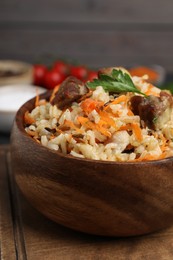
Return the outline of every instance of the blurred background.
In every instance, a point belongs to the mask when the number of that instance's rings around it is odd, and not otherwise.
[[[61,1],[53,0],[46,1],[40,0],[0,0],[0,60],[17,60],[26,62],[32,64],[36,64],[40,63],[49,66],[55,61],[60,59],[75,64],[81,64],[86,66],[92,70],[96,70],[101,67],[116,66],[122,66],[129,67],[135,65],[142,65],[149,66],[155,63],[165,69],[166,73],[166,82],[172,81],[173,65],[173,17],[172,12],[173,8],[173,4],[172,0],[155,0],[151,1],[141,0],[120,1],[114,0],[65,0]],[[9,134],[1,134],[0,142],[8,142]]]
[[[120,1],[114,0],[65,0],[61,1],[53,0],[46,1],[40,0],[0,0],[0,55],[1,59],[15,59],[22,60],[33,63],[38,62],[46,62],[50,59],[61,58],[78,61],[93,67],[116,65],[126,65],[134,63],[143,63],[147,64],[156,63],[162,65],[168,69],[172,69],[172,59],[173,55],[172,51],[173,39],[173,15],[172,17],[173,4],[172,0],[155,0],[151,1],[141,0]]]

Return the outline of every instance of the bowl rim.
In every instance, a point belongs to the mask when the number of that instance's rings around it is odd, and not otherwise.
[[[5,75],[2,77],[0,77],[0,86],[12,84],[25,83],[32,84],[33,80],[33,65],[27,62],[18,60],[2,59],[0,61],[0,70],[4,71],[8,70],[12,71],[16,71],[20,73],[18,73],[13,75]]]
[[[23,123],[23,118],[24,114],[28,109],[28,105],[33,106],[35,101],[36,96],[27,101],[20,107],[16,113],[13,123],[13,126],[16,122],[16,125],[21,134],[30,140],[33,144],[37,146],[44,151],[48,151],[50,153],[56,154],[62,158],[64,158],[77,161],[91,163],[109,165],[119,165],[117,166],[124,165],[144,165],[148,164],[153,165],[165,163],[170,162],[170,160],[173,160],[173,156],[167,157],[162,159],[145,161],[133,162],[135,161],[126,161],[122,162],[114,161],[103,160],[99,160],[84,158],[76,157],[69,154],[64,154],[61,152],[53,150],[38,143],[30,136],[29,136],[25,130]],[[50,96],[53,90],[49,90],[44,93],[38,96],[42,99],[48,99]],[[16,119],[20,117],[20,120]]]
[[[11,68],[17,65],[19,68],[24,68],[24,70],[25,68],[24,73],[28,72],[28,70],[32,69],[33,65],[32,67],[32,64],[29,63],[24,61],[16,60],[5,59],[1,59],[0,62],[0,69],[2,65],[3,66]]]

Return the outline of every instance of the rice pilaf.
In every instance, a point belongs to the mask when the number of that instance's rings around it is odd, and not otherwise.
[[[101,84],[94,89],[90,89],[88,93],[81,98],[75,100],[67,107],[60,109],[56,104],[52,104],[51,100],[58,90],[54,90],[49,100],[39,100],[37,96],[36,107],[31,111],[25,112],[25,130],[29,135],[42,145],[50,149],[62,152],[64,154],[69,154],[75,157],[119,162],[156,160],[165,158],[173,155],[173,117],[172,100],[170,101],[169,106],[165,106],[165,102],[173,96],[165,90],[164,95],[161,90],[146,81],[147,77],[145,74],[143,77],[130,77],[133,83],[137,89],[144,93],[144,98],[141,93],[129,92],[114,93],[105,90]],[[157,109],[159,100],[162,100],[162,105],[158,107],[164,108],[162,112],[158,112],[156,117],[151,119],[147,113],[147,105],[149,102],[151,112],[153,109],[153,103]],[[135,108],[138,103],[138,109]]]

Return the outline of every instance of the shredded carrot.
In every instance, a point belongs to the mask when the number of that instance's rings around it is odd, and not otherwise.
[[[159,155],[154,155],[148,154],[143,157],[140,157],[136,159],[132,160],[130,160],[131,162],[136,161],[134,162],[145,161],[157,160],[164,159],[166,156],[166,154],[162,153],[162,154],[158,156]]]
[[[148,89],[145,93],[146,95],[150,95],[157,96],[157,97],[161,95],[160,94],[156,92],[155,91],[155,87],[151,84],[149,84]]]
[[[124,130],[131,130],[132,128],[130,123],[122,126],[118,129],[119,131]]]
[[[102,107],[104,108],[102,110],[107,112],[107,114],[108,112],[110,117],[111,115],[114,119],[114,117],[119,117],[119,111],[114,111],[110,108],[111,107],[107,105]]]
[[[112,135],[110,132],[111,131],[107,131],[109,130],[104,127],[99,126],[95,124],[94,125],[93,130],[94,128],[102,134],[110,138]]]
[[[56,85],[58,86],[55,86],[52,93],[50,97],[50,103],[52,101],[55,96],[55,95],[59,89],[60,85]]]
[[[108,113],[104,111],[99,111],[99,114],[102,120],[103,121],[104,121],[108,124],[113,127],[116,127],[116,125],[113,119],[111,117],[110,119],[109,113]]]
[[[108,137],[111,137],[111,133],[105,128],[99,125],[92,122],[87,118],[80,116],[78,118],[78,122],[82,125],[89,129],[96,130],[103,134],[104,135]]]
[[[79,115],[77,119],[79,123],[83,125],[84,124],[88,122],[90,120],[88,118],[80,116]]]
[[[26,111],[24,115],[24,121],[25,123],[30,125],[31,124],[35,123],[35,120],[29,115],[29,111]]]
[[[118,104],[122,102],[126,102],[127,100],[127,96],[125,95],[121,95],[115,99],[112,103],[113,104]]]
[[[126,102],[127,100],[127,96],[125,95],[121,95],[118,97],[110,103],[110,105],[114,104],[118,104],[122,102]]]
[[[101,118],[97,124],[101,127],[105,125],[107,125],[107,123],[103,120]]]
[[[162,152],[166,150],[166,145],[167,141],[165,137],[162,135],[160,135],[161,141],[162,139],[162,144],[160,148],[161,148]]]
[[[140,141],[144,140],[143,139],[141,130],[140,126],[136,123],[131,123],[132,127],[132,131],[133,130],[137,140]]]
[[[64,125],[69,127],[75,130],[80,133],[83,133],[83,131],[76,126],[75,125],[72,121],[68,120],[65,120],[64,123]]]
[[[101,106],[103,106],[104,103],[100,101],[96,101],[90,98],[86,98],[86,99],[82,101],[80,106],[81,106],[82,109],[87,115],[93,111],[94,109],[98,109],[99,110]]]
[[[128,110],[127,115],[130,116],[134,116],[134,114],[131,109],[128,108]]]
[[[36,89],[36,96],[35,103],[35,107],[39,106],[39,101],[40,97],[39,96],[38,89]]]
[[[142,161],[146,161],[151,160],[158,159],[159,156],[154,155],[156,156],[152,155],[148,154],[149,155],[146,155],[142,158],[141,159]]]
[[[85,125],[85,127],[89,127],[90,129],[94,129],[99,131],[103,133],[104,135],[109,136],[110,136],[110,134],[108,130],[102,127],[105,123],[106,124],[110,126],[116,127],[114,120],[111,118],[110,117],[109,113],[105,112],[107,111],[103,111],[99,108],[103,107],[104,103],[100,101],[96,101],[90,98],[86,98],[81,104],[81,107],[84,112],[88,115],[91,111],[95,109],[99,114],[101,118],[99,123],[97,124],[96,124],[92,122],[88,119],[84,117],[79,117],[79,119],[80,123]]]
[[[162,153],[159,157],[158,159],[162,159],[166,158],[166,153]]]

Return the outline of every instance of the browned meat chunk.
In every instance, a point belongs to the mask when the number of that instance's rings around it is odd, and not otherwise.
[[[133,96],[130,101],[131,103],[131,108],[133,112],[135,115],[139,115],[141,119],[145,124],[147,126],[151,129],[161,128],[161,125],[163,125],[163,120],[170,120],[170,115],[172,111],[173,105],[173,98],[171,94],[165,91],[161,91],[160,96],[161,97],[150,96],[146,97],[138,96]]]
[[[79,100],[81,97],[89,92],[89,90],[82,81],[72,76],[69,76],[66,80],[62,82],[59,89],[55,95],[55,96],[51,102],[52,105],[56,105],[59,109],[63,109],[70,106],[72,103],[73,102]]]

